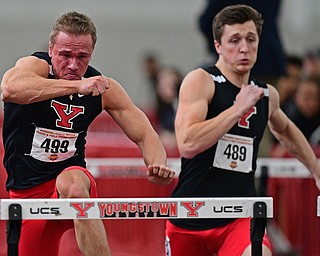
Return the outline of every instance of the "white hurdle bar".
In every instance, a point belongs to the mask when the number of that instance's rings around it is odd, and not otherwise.
[[[0,219],[4,220],[21,219],[52,219],[56,220],[69,219],[139,219],[162,218],[166,219],[173,218],[243,218],[252,217],[273,218],[273,197],[242,197],[224,198],[220,198],[89,198],[47,199],[0,199]]]
[[[22,220],[44,219],[53,220],[80,219],[148,219],[156,218],[161,219],[184,218],[251,218],[250,225],[250,238],[252,245],[251,250],[252,256],[262,256],[262,241],[266,226],[267,218],[273,218],[273,197],[250,197],[228,198],[220,197],[222,198],[89,198],[47,199],[0,199],[0,219],[7,220],[7,234],[8,256],[19,256],[19,251],[18,246],[20,238],[21,226]]]

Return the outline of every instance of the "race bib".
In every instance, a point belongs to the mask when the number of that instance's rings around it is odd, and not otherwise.
[[[75,144],[79,133],[72,133],[42,128],[36,127],[33,139],[31,152],[30,155],[34,158],[41,161],[48,162],[57,162],[65,160],[75,155],[76,149]]]
[[[214,157],[213,166],[218,168],[230,170],[240,172],[248,173],[252,171],[253,147],[253,138],[236,135],[229,134],[225,134],[218,142],[216,152]]]

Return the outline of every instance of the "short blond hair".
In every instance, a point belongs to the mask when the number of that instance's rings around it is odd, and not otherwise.
[[[92,38],[93,46],[94,49],[97,39],[97,35],[96,28],[92,20],[87,15],[79,13],[75,11],[70,12],[66,13],[57,19],[50,34],[50,43],[54,44],[55,42],[56,37],[59,32],[64,32],[68,34],[77,35],[83,35],[90,34]]]

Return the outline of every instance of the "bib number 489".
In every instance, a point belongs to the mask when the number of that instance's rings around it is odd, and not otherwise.
[[[246,148],[242,146],[236,145],[228,144],[223,154],[227,156],[228,159],[243,161],[245,161],[246,157]]]

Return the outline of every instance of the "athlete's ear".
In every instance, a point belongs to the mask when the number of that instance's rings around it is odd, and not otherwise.
[[[220,47],[221,49],[221,44],[216,40],[214,40],[214,46],[216,50],[216,52],[220,55],[221,52]]]
[[[52,57],[53,45],[50,41],[48,47],[48,53],[50,57]]]

